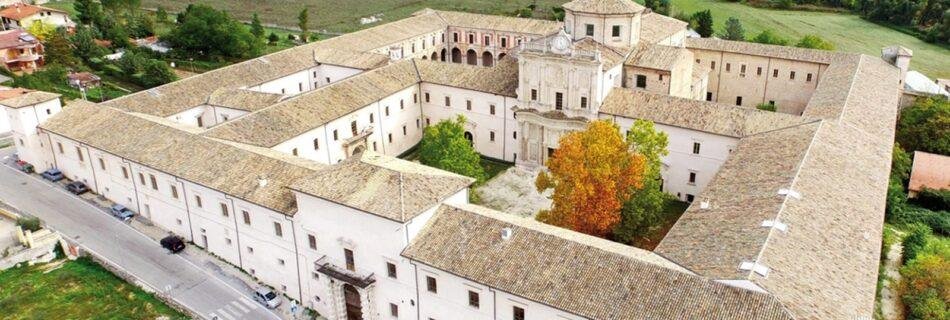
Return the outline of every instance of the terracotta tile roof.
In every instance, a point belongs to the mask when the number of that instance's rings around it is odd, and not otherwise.
[[[727,52],[760,56],[812,62],[824,64],[828,64],[842,56],[857,56],[857,54],[833,51],[800,48],[787,46],[761,44],[742,41],[733,41],[711,38],[687,38],[685,42],[686,47],[690,49],[697,49]]]
[[[777,300],[763,293],[733,287],[691,274],[651,252],[619,244],[477,206],[460,204],[442,206],[401,255],[463,278],[583,317],[594,319],[791,319]],[[510,239],[502,239],[501,234],[506,227],[511,230]]]
[[[444,85],[512,97],[516,97],[516,92],[519,79],[517,61],[511,58],[499,60],[494,67],[483,67],[457,63],[451,63],[427,60],[413,60],[422,82]]]
[[[853,56],[843,59],[835,58],[805,111],[805,115],[824,119],[820,122],[743,137],[738,146],[707,187],[657,247],[657,252],[700,274],[717,279],[748,280],[775,296],[798,319],[870,318],[873,310],[884,206],[898,97],[898,70],[879,59],[863,56]],[[769,271],[765,274],[739,269],[742,262],[755,263]],[[762,224],[785,225],[785,231]],[[709,208],[701,209],[701,202],[709,202]]]
[[[67,14],[67,12],[61,10],[44,7],[40,6],[21,3],[8,6],[0,10],[0,16],[5,18],[18,21],[22,19],[33,15],[38,13],[42,11],[49,11]]]
[[[640,43],[627,58],[624,64],[630,66],[659,70],[670,71],[677,65],[685,63],[691,63],[693,60],[693,54],[688,49],[663,45],[659,45],[646,43]]]
[[[40,91],[24,90],[20,89],[4,90],[5,94],[0,94],[0,105],[16,109],[30,106],[55,99],[57,99],[62,95],[58,94]]]
[[[223,124],[217,126],[207,131],[207,136],[227,140],[235,141],[262,147],[271,147],[318,127],[413,85],[418,84],[419,79],[412,60],[406,60],[391,65],[368,71],[321,88],[305,93]]]
[[[288,215],[296,213],[295,197],[286,186],[313,173],[314,169],[295,165],[291,163],[192,134],[105,106],[88,103],[71,104],[41,126],[42,130],[66,137],[90,146],[198,184]],[[268,183],[261,187],[257,177],[266,177]]]
[[[698,100],[676,97],[639,90],[623,88],[614,88],[608,95],[598,111],[603,114],[648,120],[658,123],[732,137],[740,137],[781,128],[793,126],[812,121],[806,118],[779,113]]]
[[[918,151],[914,152],[913,165],[908,188],[910,191],[920,192],[923,188],[936,189],[950,189],[950,157],[942,155]]]
[[[456,27],[510,32],[539,35],[546,35],[554,33],[560,30],[563,25],[561,22],[546,20],[502,16],[450,11],[443,11],[427,9],[419,12],[433,12],[437,14],[444,20],[446,25]]]
[[[283,95],[243,89],[233,89],[223,88],[213,92],[208,99],[207,104],[209,105],[239,110],[251,111],[256,111],[275,104],[283,98]]]
[[[641,22],[640,38],[642,42],[651,43],[657,43],[669,37],[678,32],[686,30],[688,23],[653,12],[642,14]]]
[[[399,222],[406,222],[436,206],[443,201],[474,183],[474,179],[412,162],[389,157],[366,151],[326,170],[321,170],[293,184],[290,189]]]
[[[20,29],[12,29],[14,30],[0,31],[0,49],[14,48],[24,46],[33,46],[40,43],[32,34]]]
[[[645,7],[630,0],[574,0],[564,4],[563,8],[570,11],[599,14],[632,14],[644,11]]]

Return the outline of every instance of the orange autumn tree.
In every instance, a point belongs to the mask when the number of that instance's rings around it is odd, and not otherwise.
[[[560,139],[558,148],[546,164],[550,173],[542,172],[534,182],[539,192],[553,188],[553,205],[551,209],[540,211],[536,220],[546,223],[601,237],[607,236],[621,219],[620,212],[623,204],[631,195],[634,190],[640,188],[645,165],[645,161],[642,156],[631,152],[631,145],[619,131],[618,127],[611,121],[601,120],[591,122],[585,130],[567,134]]]

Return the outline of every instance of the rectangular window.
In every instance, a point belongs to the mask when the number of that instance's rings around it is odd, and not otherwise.
[[[351,132],[353,136],[356,136],[358,133],[357,127],[357,123],[356,121],[352,121],[351,124]]]
[[[471,111],[472,109],[472,101],[470,100],[466,100],[466,110]]]
[[[314,235],[308,235],[308,244],[310,249],[315,250],[317,249],[317,245],[316,238]]]
[[[698,142],[694,142],[693,145],[693,154],[699,154],[700,152],[701,144]]]
[[[806,82],[811,82],[812,80],[813,75],[810,73],[809,72],[806,76]]]
[[[355,271],[355,263],[353,251],[349,249],[344,249],[345,265],[347,270],[354,271]]]
[[[495,110],[496,106],[494,105],[490,105],[489,112],[490,110],[490,115],[495,115]]]
[[[104,160],[101,158],[98,159],[101,168],[102,170],[106,170],[106,166]],[[22,143],[21,144],[22,146]]]
[[[740,66],[740,73],[744,74],[746,71],[746,64],[745,66],[744,64]]]
[[[195,198],[196,206],[200,208],[202,207],[202,200],[200,196],[196,195]]]
[[[773,72],[773,77],[777,77],[778,75],[779,70],[778,69],[774,69]]]
[[[319,148],[319,140],[315,138],[313,141],[313,148],[316,150],[320,149]]]
[[[298,83],[298,91],[300,92],[304,91],[303,87],[303,83]]]
[[[415,93],[413,95],[413,104],[418,103],[418,95],[419,94]]]
[[[742,97],[740,96],[739,95],[736,99],[736,104],[737,106],[741,106],[742,104]]]
[[[499,40],[501,41],[501,46],[502,48],[506,48],[507,46],[507,38],[503,37]]]
[[[581,108],[587,108],[587,104],[588,102],[587,97],[581,97],[580,100],[581,104]]]
[[[762,74],[762,69],[761,67],[757,67],[757,76],[761,76]]]
[[[155,176],[150,174],[149,177],[151,186],[153,190],[158,190],[157,180]]]
[[[711,70],[715,70],[716,66],[716,62],[715,61],[711,61]]]
[[[470,290],[469,292],[468,290],[468,300],[469,306],[476,308],[480,308],[480,298],[479,293]]]
[[[725,67],[725,71],[728,72],[732,71],[731,70],[731,63],[726,63]]]
[[[337,141],[339,138],[338,134],[338,130],[333,130],[333,137],[334,141]]]
[[[647,78],[645,75],[636,75],[636,87],[639,88],[645,89],[646,88],[646,84]]]
[[[278,222],[274,222],[274,231],[276,236],[278,237],[282,237],[282,225]]]
[[[387,273],[390,278],[397,278],[397,270],[395,264],[388,262],[386,263],[387,267]]]
[[[83,162],[84,160],[84,156],[80,148],[78,147],[74,148],[76,149],[77,155],[80,162]]]
[[[706,97],[706,101],[712,101],[712,92],[707,92]]]
[[[594,25],[592,24],[586,24],[585,27],[586,35],[589,36],[594,36]]]
[[[425,94],[424,92],[424,99],[426,103],[429,103],[430,101],[430,95],[427,91]]]
[[[385,116],[389,116],[390,115],[389,108],[387,105],[384,109],[384,114]]]
[[[536,101],[537,101],[537,90],[535,89],[531,89],[531,100]]]
[[[795,71],[790,71],[790,80],[794,80],[795,78]]]
[[[405,137],[407,134],[407,126],[405,125],[402,126],[402,131]]]
[[[421,127],[421,124],[420,119],[416,119],[415,121],[417,129]]]
[[[63,154],[64,153],[64,149],[62,143],[58,142],[57,141],[57,146],[60,154]]]
[[[242,210],[242,213],[243,221],[246,225],[250,225],[251,223],[249,212],[245,210]]]
[[[490,46],[490,36],[484,36],[484,45],[486,46]]]
[[[299,153],[297,148],[293,148],[292,151],[292,155],[294,156],[298,156]]]
[[[619,25],[616,25],[612,26],[612,36],[615,37],[620,37],[621,35],[621,26]]]
[[[170,187],[170,192],[172,196],[174,199],[178,199],[178,194],[177,187],[173,185],[171,186]]]
[[[146,183],[144,174],[140,172],[138,175],[139,176],[140,184],[144,186]]]
[[[398,306],[395,304],[391,303],[389,304],[390,308],[390,313],[392,317],[398,317]]]
[[[444,99],[444,104],[446,107],[450,107],[451,105],[451,101],[449,96],[446,96]]]
[[[696,173],[694,172],[690,172],[689,174],[689,178],[688,183],[690,184],[694,184],[696,181]]]
[[[513,320],[524,320],[525,318],[525,310],[522,308],[517,306],[513,306],[513,317],[512,315]]]
[[[129,173],[127,168],[126,167],[122,167],[123,178],[128,179],[129,179]]]
[[[475,43],[475,35],[473,34],[469,34],[468,37],[468,43],[473,44]]]
[[[220,203],[221,212],[224,217],[228,217],[229,216],[229,212],[228,207],[225,203]]]
[[[558,111],[559,110],[563,109],[563,93],[559,92],[556,92],[555,95],[555,107]]]
[[[400,110],[403,110],[404,108],[404,100],[400,99],[399,106],[400,104]]]
[[[490,141],[493,142],[495,141],[495,133],[496,132],[492,131],[490,133]]]
[[[326,83],[330,84],[329,83],[331,82],[330,77],[325,77],[325,79]]]
[[[432,293],[437,293],[437,284],[436,279],[430,276],[427,276],[426,279],[427,286],[427,290]]]
[[[453,40],[454,42],[458,42],[459,40],[459,34],[457,33],[453,33]]]
[[[391,133],[389,134],[388,135],[388,142],[391,143],[393,142],[393,138]]]

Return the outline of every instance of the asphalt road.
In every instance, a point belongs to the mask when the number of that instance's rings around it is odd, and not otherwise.
[[[3,164],[0,168],[0,200],[24,213],[39,217],[51,228],[80,243],[84,248],[97,254],[134,276],[153,289],[164,293],[187,308],[207,319],[233,320],[240,319],[281,319],[276,314],[252,300],[250,291],[243,288],[236,288],[182,256],[170,253],[161,247],[159,243],[120,221],[101,209],[63,190],[61,186],[50,183],[34,175],[28,175],[12,168],[9,156],[15,151],[11,148],[0,149],[0,158]]]

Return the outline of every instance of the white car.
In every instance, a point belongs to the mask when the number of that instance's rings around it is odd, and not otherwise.
[[[277,307],[281,304],[280,296],[270,289],[262,287],[258,289],[254,292],[254,299],[269,309],[273,309]]]

